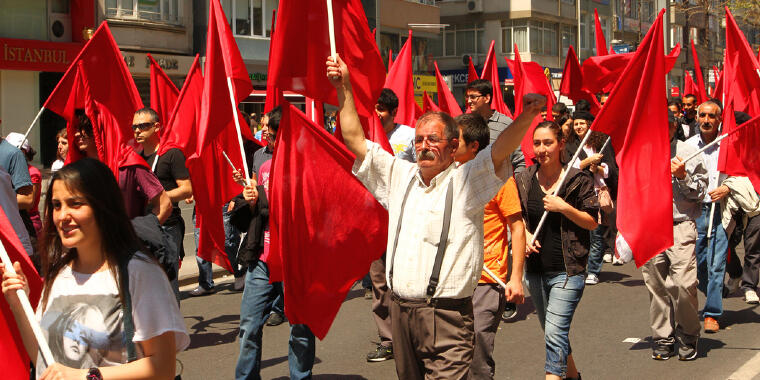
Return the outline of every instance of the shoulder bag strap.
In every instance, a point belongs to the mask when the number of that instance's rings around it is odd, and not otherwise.
[[[406,202],[409,194],[415,182],[416,176],[413,175],[409,183],[404,195],[402,202],[398,220],[397,225],[395,237],[393,246],[389,260],[389,277],[388,286],[391,291],[393,290],[393,265],[395,253],[398,244],[399,236],[401,230],[402,220],[404,212]]]
[[[123,317],[124,337],[127,350],[127,362],[132,362],[137,360],[136,348],[133,339],[135,332],[135,328],[132,313],[131,296],[129,288],[129,277],[127,268],[129,260],[134,256],[130,254],[130,257],[124,260],[121,260],[119,264],[119,277],[122,290],[124,294],[122,307]]]
[[[443,257],[446,249],[450,226],[453,198],[453,179],[449,181],[446,196],[446,201],[443,219],[443,225],[440,237],[436,256],[432,272],[429,281],[426,294],[426,299],[429,303],[435,293],[439,280]]]

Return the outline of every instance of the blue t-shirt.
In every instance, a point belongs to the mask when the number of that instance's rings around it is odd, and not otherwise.
[[[4,138],[0,142],[0,166],[10,174],[12,183],[13,190],[17,192],[21,188],[27,186],[32,186],[32,183],[28,168],[26,159],[23,153],[16,147],[9,143]]]

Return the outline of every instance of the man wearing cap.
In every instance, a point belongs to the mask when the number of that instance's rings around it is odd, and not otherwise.
[[[19,210],[30,210],[33,206],[33,186],[29,172],[26,159],[18,147],[9,142],[0,136],[0,166],[10,174],[13,188],[16,193],[17,202]]]

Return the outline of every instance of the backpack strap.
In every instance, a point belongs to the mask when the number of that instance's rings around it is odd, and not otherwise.
[[[132,362],[137,360],[137,353],[135,345],[133,341],[135,330],[134,322],[132,314],[132,308],[129,284],[128,263],[134,257],[134,253],[133,253],[119,261],[119,278],[120,284],[123,294],[123,305],[122,303],[123,319],[124,337],[127,350],[127,362]]]

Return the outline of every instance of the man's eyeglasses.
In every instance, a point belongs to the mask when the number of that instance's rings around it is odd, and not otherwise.
[[[439,136],[435,135],[430,135],[428,136],[416,136],[414,141],[416,146],[417,145],[421,145],[426,140],[431,144],[438,144],[439,142],[448,140],[450,139],[440,138]]]
[[[147,123],[134,124],[132,125],[132,129],[135,130],[139,129],[139,130],[143,131],[147,130],[152,127],[157,123],[154,122],[145,122]]]
[[[477,99],[477,98],[484,97],[484,95],[468,95],[467,94],[466,99],[473,101]]]

